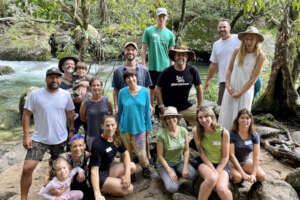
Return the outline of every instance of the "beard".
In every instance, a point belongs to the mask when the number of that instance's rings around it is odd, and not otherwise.
[[[130,62],[134,60],[135,58],[135,56],[133,55],[126,55],[126,60],[130,61]]]
[[[52,82],[52,83],[47,84],[47,88],[52,91],[54,91],[58,89],[59,88],[59,84],[55,83]]]

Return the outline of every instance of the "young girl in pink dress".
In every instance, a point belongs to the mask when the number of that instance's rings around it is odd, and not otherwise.
[[[39,195],[49,200],[80,200],[84,197],[82,191],[78,190],[70,190],[70,186],[74,175],[78,173],[84,173],[83,169],[79,167],[76,167],[72,169],[70,164],[69,164],[65,158],[61,157],[60,157],[55,161],[54,165],[55,175],[56,175],[46,186],[42,187],[39,193]],[[54,189],[65,189],[65,192],[59,196],[57,196],[50,194],[50,191]]]

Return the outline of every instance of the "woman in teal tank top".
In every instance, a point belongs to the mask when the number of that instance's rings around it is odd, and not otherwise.
[[[198,170],[200,175],[204,180],[200,186],[198,197],[198,200],[207,200],[214,189],[216,191],[220,199],[225,200],[232,200],[232,194],[228,187],[230,173],[227,165],[229,158],[230,136],[227,130],[223,129],[217,122],[214,112],[209,108],[204,106],[200,106],[197,111],[197,125],[193,129],[194,140],[199,153],[201,158],[199,163]]]

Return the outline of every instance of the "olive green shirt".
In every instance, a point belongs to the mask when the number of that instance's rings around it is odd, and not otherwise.
[[[184,127],[178,126],[178,133],[175,137],[170,135],[167,131],[166,129],[162,129],[157,136],[157,141],[162,142],[163,144],[163,156],[168,163],[173,164],[179,164],[183,159],[183,155],[185,142],[185,138],[188,134],[188,132]]]

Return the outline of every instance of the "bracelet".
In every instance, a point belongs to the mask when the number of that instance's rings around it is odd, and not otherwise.
[[[162,104],[158,105],[159,108],[163,108],[164,106],[164,104]]]

